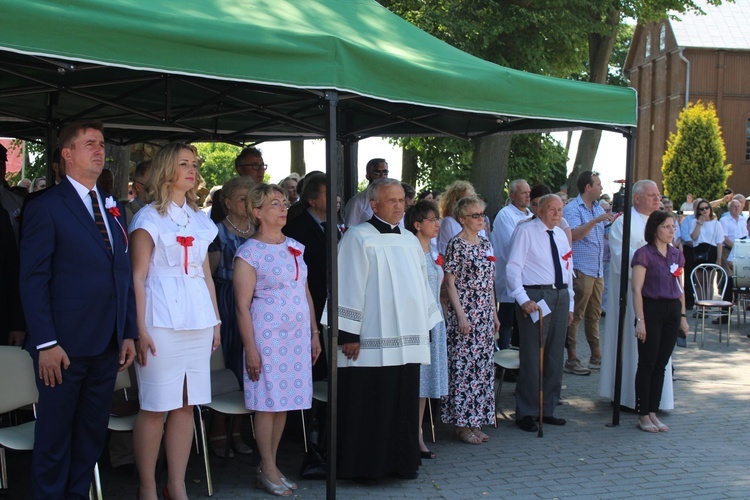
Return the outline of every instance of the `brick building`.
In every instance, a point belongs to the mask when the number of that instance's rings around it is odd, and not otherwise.
[[[746,195],[750,190],[750,1],[739,0],[735,3],[724,3],[721,7],[703,6],[706,15],[687,14],[679,16],[680,20],[668,19],[637,26],[625,65],[631,84],[638,92],[638,125],[636,142],[635,179],[649,178],[661,183],[662,159],[670,133],[676,132],[676,119],[687,102],[713,102],[717,111],[727,152],[727,162],[733,166],[733,173],[728,182],[730,188]]]

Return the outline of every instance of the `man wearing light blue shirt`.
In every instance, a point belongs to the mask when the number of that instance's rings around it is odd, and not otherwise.
[[[573,242],[572,246],[575,257],[575,270],[573,286],[575,297],[575,307],[573,320],[567,331],[567,349],[568,357],[564,368],[565,372],[580,375],[588,375],[591,369],[598,369],[601,365],[601,350],[599,344],[599,321],[601,314],[604,283],[603,272],[603,260],[605,224],[613,221],[613,216],[602,208],[598,202],[602,189],[601,182],[597,173],[590,171],[584,171],[578,176],[577,185],[579,196],[565,206],[563,213],[571,228]],[[584,367],[578,358],[576,349],[579,323],[584,320],[585,333],[591,352],[588,369]]]

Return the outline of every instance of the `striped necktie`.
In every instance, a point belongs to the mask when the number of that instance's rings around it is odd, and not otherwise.
[[[108,250],[112,253],[112,248],[107,229],[100,208],[97,195],[95,191],[91,190],[89,194],[92,200],[93,209],[95,222],[98,229]]]

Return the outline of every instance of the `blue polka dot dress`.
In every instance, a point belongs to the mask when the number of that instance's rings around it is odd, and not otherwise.
[[[256,344],[263,365],[259,381],[251,381],[245,369],[243,378],[246,408],[257,411],[278,412],[311,408],[312,397],[312,374],[310,310],[305,291],[307,268],[302,257],[304,246],[295,240],[288,237],[284,243],[276,245],[264,243],[252,238],[237,249],[236,257],[244,260],[255,269],[257,279],[252,303],[250,308]]]

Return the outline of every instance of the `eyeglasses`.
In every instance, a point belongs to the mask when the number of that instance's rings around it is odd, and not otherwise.
[[[240,164],[239,166],[243,168],[248,168],[248,167],[254,170],[266,170],[268,167],[268,165],[264,163],[250,163],[248,164]]]
[[[371,176],[387,177],[389,173],[389,170],[385,169],[386,170],[372,170],[371,172]]]
[[[140,185],[141,187],[145,187],[145,184],[139,181],[135,180],[133,180],[133,184],[136,185]]]
[[[481,219],[485,217],[486,216],[486,212],[482,212],[480,213],[468,214],[464,217],[469,217],[475,219]]]
[[[435,223],[440,223],[442,219],[438,217],[433,217],[431,218],[427,218],[423,219],[423,221],[427,221]]]
[[[268,204],[268,206],[274,209],[279,210],[279,209],[288,210],[290,206],[291,205],[287,202],[282,202],[278,200],[274,200]]]

